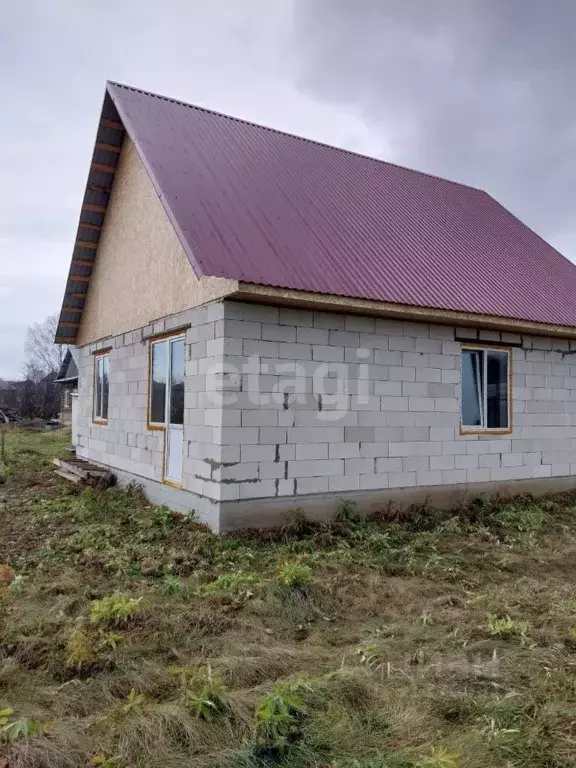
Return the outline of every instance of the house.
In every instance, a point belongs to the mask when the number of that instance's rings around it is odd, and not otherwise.
[[[61,389],[61,404],[59,420],[62,425],[74,427],[73,434],[72,444],[76,445],[77,409],[78,373],[77,360],[77,353],[74,347],[69,347],[66,351],[56,378],[55,383],[60,385]]]
[[[360,510],[376,510],[389,502],[451,504],[479,492],[548,491],[574,487],[576,422],[576,268],[484,191],[294,136],[115,83],[107,83],[56,340],[77,347],[79,381],[78,456],[111,468],[121,482],[137,481],[152,501],[191,511],[216,530],[275,523],[296,507],[315,517],[333,512],[342,498],[356,501]]]
[[[18,389],[15,383],[6,381],[0,378],[0,410],[3,410],[12,412],[16,410],[18,406]]]

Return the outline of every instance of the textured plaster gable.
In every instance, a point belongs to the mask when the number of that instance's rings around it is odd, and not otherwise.
[[[97,253],[77,341],[78,346],[145,325],[151,320],[178,312],[231,293],[236,290],[237,282],[231,279],[210,277],[197,278],[158,197],[133,143],[126,138],[122,151]]]

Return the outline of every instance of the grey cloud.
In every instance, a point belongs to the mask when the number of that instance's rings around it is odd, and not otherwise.
[[[356,0],[296,0],[294,44],[300,87],[317,98],[354,107],[371,128],[387,136],[393,155],[388,159],[482,187],[554,243],[568,249],[567,255],[576,258],[576,240],[573,236],[573,206],[576,195],[576,103],[572,97],[576,60],[573,38],[576,19],[576,5],[570,0],[555,0],[549,3],[527,3],[522,0]]]

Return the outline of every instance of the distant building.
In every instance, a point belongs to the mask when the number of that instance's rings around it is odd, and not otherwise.
[[[65,355],[55,381],[61,387],[60,410],[59,419],[61,424],[65,426],[71,426],[75,421],[75,406],[78,387],[78,380],[77,351],[74,347],[69,347]]]
[[[16,384],[12,382],[10,382],[0,379],[0,410],[7,409],[16,409],[18,405],[18,388]]]

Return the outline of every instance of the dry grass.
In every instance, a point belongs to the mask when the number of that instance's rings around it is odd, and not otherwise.
[[[576,499],[568,495],[542,502],[525,499],[494,506],[482,500],[452,516],[424,509],[399,519],[388,512],[376,521],[357,521],[349,507],[338,523],[313,526],[298,518],[285,529],[218,538],[195,524],[147,504],[135,490],[81,491],[56,479],[48,462],[64,448],[65,436],[19,431],[10,433],[8,462],[0,489],[0,565],[7,565],[0,589],[0,768],[63,768],[93,765],[147,768],[402,768],[430,766],[438,768],[566,768],[576,765]]]

